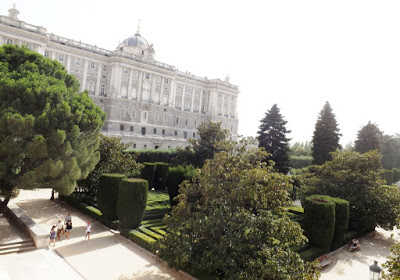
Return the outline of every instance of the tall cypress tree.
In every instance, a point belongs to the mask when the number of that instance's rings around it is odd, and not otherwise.
[[[339,141],[341,134],[338,132],[340,131],[331,107],[327,101],[320,113],[316,124],[312,141],[313,145],[312,148],[313,164],[319,165],[323,163],[332,159],[330,153],[335,151],[341,148]]]
[[[357,140],[355,142],[355,150],[360,153],[365,153],[369,151],[376,150],[381,151],[381,147],[382,133],[379,129],[377,125],[370,122],[368,122],[368,124],[361,128],[358,132]]]
[[[275,162],[275,167],[278,171],[286,174],[289,170],[290,164],[288,153],[289,151],[289,147],[288,143],[290,139],[286,138],[286,134],[292,131],[287,130],[285,126],[288,121],[285,121],[280,113],[280,110],[275,103],[270,110],[266,113],[264,118],[260,122],[262,123],[259,127],[258,135],[259,147],[263,147],[267,152],[271,154],[271,157],[269,158]]]

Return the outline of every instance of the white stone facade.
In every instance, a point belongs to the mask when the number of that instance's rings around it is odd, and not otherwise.
[[[103,128],[103,134],[122,138],[124,142],[133,142],[132,148],[170,148],[187,145],[186,139],[198,137],[197,126],[206,121],[222,122],[222,127],[231,132],[231,139],[236,139],[238,128],[237,103],[239,91],[237,86],[230,84],[228,77],[223,81],[219,79],[210,79],[198,77],[187,72],[181,72],[175,67],[154,60],[154,50],[140,34],[139,29],[134,36],[128,38],[118,45],[116,51],[109,51],[101,48],[48,33],[45,28],[28,24],[18,19],[19,12],[14,8],[9,9],[9,16],[0,16],[0,44],[12,44],[25,45],[43,55],[56,60],[63,64],[69,73],[74,75],[80,83],[81,90],[87,90],[93,101],[106,112],[107,116],[106,122]]]

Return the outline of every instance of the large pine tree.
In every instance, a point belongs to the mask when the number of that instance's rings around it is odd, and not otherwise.
[[[313,164],[319,165],[323,163],[332,159],[330,153],[335,151],[341,148],[339,141],[341,135],[339,131],[338,125],[329,102],[326,102],[323,108],[320,113],[316,124],[312,141],[313,146],[312,147]]]
[[[280,110],[275,103],[270,110],[265,114],[265,117],[261,120],[261,124],[259,127],[258,135],[259,147],[263,147],[267,152],[271,154],[271,157],[269,158],[275,162],[275,167],[278,171],[286,174],[289,170],[290,165],[288,151],[289,153],[289,147],[288,143],[290,139],[286,138],[286,134],[291,132],[284,127],[287,123],[280,114]]]
[[[368,122],[368,124],[362,127],[358,132],[357,140],[355,142],[355,150],[360,153],[365,153],[369,151],[376,150],[381,151],[381,147],[382,133],[379,129],[377,125],[370,122]]]

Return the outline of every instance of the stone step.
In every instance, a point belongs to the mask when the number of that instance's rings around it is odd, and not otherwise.
[[[23,247],[11,248],[3,250],[0,251],[0,255],[10,254],[15,253],[19,253],[29,251],[36,250],[36,247],[34,246],[26,246],[28,247]]]
[[[12,242],[0,244],[0,255],[12,253],[21,252],[31,250],[37,249],[36,248],[33,242],[34,241],[21,241],[19,242]]]

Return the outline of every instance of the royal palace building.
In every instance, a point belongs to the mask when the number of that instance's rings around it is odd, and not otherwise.
[[[106,50],[98,47],[49,33],[43,27],[32,25],[18,19],[19,11],[14,7],[9,10],[9,16],[0,16],[0,44],[10,44],[25,45],[29,48],[64,65],[68,72],[76,77],[80,83],[81,90],[87,90],[94,102],[106,112],[107,117],[103,130],[104,135],[116,137],[121,137],[123,142],[132,142],[132,148],[170,148],[187,145],[187,138],[198,138],[197,127],[204,122],[222,122],[222,127],[231,132],[230,139],[236,139],[238,128],[237,104],[239,91],[237,86],[230,83],[228,77],[224,80],[203,78],[194,75],[189,72],[181,72],[176,67],[156,61],[154,49],[141,35],[139,29],[133,36],[126,39],[113,51]]]

